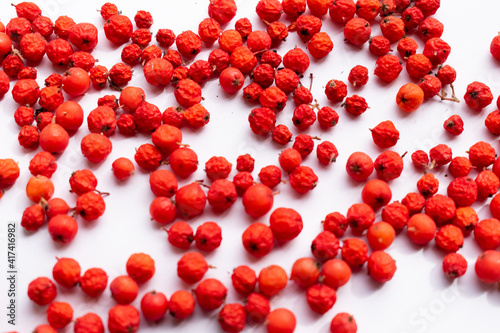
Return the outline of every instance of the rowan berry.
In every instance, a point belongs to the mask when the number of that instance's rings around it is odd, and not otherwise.
[[[37,33],[28,33],[24,35],[20,41],[20,50],[22,55],[24,59],[37,63],[41,61],[46,51],[46,47],[47,43],[45,39],[41,34]]]
[[[65,327],[72,321],[73,315],[73,310],[69,303],[63,302],[54,302],[49,305],[46,311],[47,315],[47,320],[52,327],[57,329],[61,329]]]
[[[184,108],[188,108],[192,106],[201,102],[201,87],[197,83],[192,80],[188,79],[184,79],[179,81],[174,92],[175,97],[177,102]]]
[[[357,331],[357,325],[355,320],[352,315],[349,314],[344,312],[345,313],[338,313],[332,320],[330,326],[330,332],[333,333],[356,333]]]
[[[408,57],[406,68],[409,75],[413,80],[418,80],[422,78],[431,71],[432,67],[433,67],[431,61],[425,55],[421,54],[415,54]]]
[[[197,170],[198,166],[198,158],[196,153],[191,149],[186,147],[182,147],[173,151],[169,157],[169,163],[172,170],[176,175],[182,178],[186,178]]]
[[[380,283],[384,283],[392,279],[396,271],[396,264],[394,259],[387,253],[383,251],[375,251],[369,256],[367,264],[368,274],[376,281]]]
[[[200,185],[196,182],[180,187],[177,191],[175,197],[175,204],[179,212],[180,216],[186,219],[190,219],[202,214],[207,201],[206,196]]]
[[[108,330],[112,333],[134,333],[138,331],[140,323],[140,313],[134,306],[130,305],[116,305],[108,311]]]
[[[110,290],[113,298],[118,304],[125,305],[130,304],[137,297],[138,293],[138,286],[136,282],[130,277],[126,275],[122,275],[115,278],[110,284]]]
[[[73,240],[77,233],[78,229],[78,225],[76,221],[73,217],[67,215],[61,214],[55,216],[49,220],[48,225],[48,230],[51,237],[54,242],[59,242],[63,244],[69,243]]]
[[[288,36],[288,28],[284,23],[277,21],[276,21],[267,25],[266,31],[269,36],[271,39],[271,47],[278,47],[281,43],[285,41]],[[265,48],[263,52],[267,52]],[[276,53],[273,51],[269,51],[274,53]],[[267,46],[267,50],[269,49]],[[261,59],[261,63],[263,63],[262,61]],[[274,66],[275,68],[278,66]],[[281,56],[280,59],[281,61]]]
[[[273,128],[271,132],[272,132],[272,137],[273,141],[281,145],[285,145],[291,141],[292,139],[292,134],[286,126],[282,124],[280,124]]]
[[[342,246],[341,251],[342,258],[352,269],[362,267],[368,258],[367,251],[368,253],[368,248],[366,244],[363,240],[355,238],[345,239]]]
[[[220,49],[213,49],[210,53],[208,57],[208,61],[212,67],[213,73],[215,75],[219,75],[223,72],[222,71],[229,67],[230,56],[227,52]]]
[[[379,11],[379,15],[382,17],[385,17],[391,15],[396,11],[397,5],[396,1],[394,0],[384,0],[383,2],[382,0],[381,6]]]
[[[353,152],[349,157],[346,164],[346,171],[349,176],[353,179],[360,182],[365,180],[373,173],[374,165],[372,159],[366,154],[362,152]]]
[[[497,248],[500,244],[500,221],[495,218],[490,218],[479,221],[474,229],[474,239],[481,249],[486,250],[493,250]]]
[[[114,4],[108,2],[102,5],[100,10],[97,11],[99,11],[101,16],[104,20],[108,20],[110,17],[119,13],[118,7]]]
[[[180,278],[185,282],[189,284],[193,284],[199,282],[203,277],[208,270],[209,267],[203,255],[197,252],[188,252],[181,257],[177,264],[177,273]]]
[[[359,47],[368,41],[370,37],[371,31],[371,27],[369,22],[363,18],[359,17],[360,18],[353,18],[348,21],[345,26],[344,31],[344,36],[347,41],[354,45]]]
[[[210,118],[210,113],[200,104],[196,104],[184,110],[184,118],[188,126],[194,128],[200,128],[204,126],[209,122]]]
[[[438,95],[442,88],[442,85],[440,80],[436,77],[428,74],[426,75],[420,79],[420,81],[418,85],[422,90],[424,93],[424,98],[428,99]]]
[[[435,239],[437,246],[446,252],[455,252],[459,250],[463,246],[464,238],[461,229],[454,225],[446,225],[440,228],[436,234]]]
[[[446,61],[451,51],[451,47],[444,41],[440,38],[435,37],[428,40],[427,41],[424,48],[423,53],[431,62],[435,66],[442,64]]]
[[[376,67],[375,68],[374,75],[378,76],[383,82],[389,83],[393,81],[398,77],[401,72],[403,68],[399,58],[393,55],[388,54],[381,57],[375,63]]]
[[[5,189],[13,185],[19,176],[20,174],[20,169],[18,165],[14,160],[9,158],[5,159],[0,159],[0,189]]]
[[[344,82],[337,80],[330,80],[327,84],[325,88],[325,93],[327,97],[330,101],[334,103],[338,103],[342,101],[347,95],[347,86]]]
[[[497,158],[494,163],[492,169],[492,170],[497,176],[497,178],[500,174],[500,159],[498,158]]]
[[[237,8],[236,4],[234,0],[214,0],[209,3],[208,9],[208,13],[209,17],[213,18],[221,24],[225,24],[232,20],[232,19],[236,14]]]
[[[387,205],[383,208],[382,213],[382,220],[387,223],[391,225],[394,229],[399,230],[405,227],[410,216],[410,212],[408,208],[404,205],[398,202],[394,202]],[[426,200],[423,197],[422,200]],[[423,207],[424,202],[421,206]]]
[[[26,79],[17,81],[12,90],[12,94],[14,101],[21,105],[31,105],[35,104],[38,100],[40,92],[39,87],[35,80],[31,79]]]
[[[391,51],[391,47],[390,42],[386,37],[379,35],[372,37],[369,40],[369,52],[378,57],[384,56],[385,55]]]
[[[97,89],[101,89],[105,87],[108,81],[109,76],[109,72],[107,68],[105,66],[99,65],[92,68],[89,73],[90,75],[90,79],[94,88]]]
[[[276,120],[276,116],[274,112],[269,108],[263,107],[259,108],[253,109],[249,115],[248,119],[251,128],[254,133],[258,135],[266,135],[274,128]]]
[[[94,191],[97,187],[98,181],[93,172],[87,169],[77,170],[77,171],[73,172],[69,180],[71,191],[79,196],[88,192]]]
[[[443,271],[448,278],[454,279],[460,277],[464,275],[467,269],[467,262],[463,256],[458,253],[450,253],[444,257],[442,267]]]
[[[271,49],[272,39],[269,33],[265,31],[257,30],[253,30],[247,37],[247,45],[249,49],[253,52],[261,52]],[[286,36],[282,38],[278,35],[277,39],[284,39]]]
[[[234,94],[240,90],[244,86],[245,78],[241,71],[236,68],[229,67],[220,72],[219,82],[222,88],[225,92],[230,94]]]
[[[139,10],[134,17],[134,21],[135,21],[137,27],[140,28],[149,29],[153,23],[153,19],[151,13],[143,10]]]
[[[55,112],[55,119],[58,124],[68,131],[77,130],[83,123],[84,117],[84,113],[82,108],[77,102],[71,101],[67,101],[58,106]]]
[[[235,49],[231,54],[229,61],[230,61],[231,66],[238,68],[244,75],[250,73],[257,64],[257,59],[253,53],[248,48],[244,46],[240,46]]]
[[[460,135],[463,132],[464,128],[464,123],[462,119],[459,115],[452,115],[446,120],[445,121],[443,125],[444,129],[449,133],[456,136]]]
[[[392,180],[398,178],[401,174],[403,170],[403,160],[400,155],[393,151],[385,151],[376,158],[374,162],[374,167],[378,177],[383,180],[386,181]]]
[[[83,292],[87,295],[91,297],[97,297],[102,294],[106,288],[108,280],[107,275],[105,271],[99,268],[90,268],[81,276],[80,281],[80,285]]]
[[[27,292],[30,299],[38,305],[43,306],[51,303],[55,298],[57,294],[57,290],[55,284],[49,279],[45,277],[39,277],[29,283]]]
[[[325,284],[319,283],[308,288],[306,293],[307,301],[312,310],[317,313],[321,314],[325,313],[332,308],[335,303],[337,298],[335,289]]]
[[[373,209],[376,210],[388,204],[392,197],[392,193],[387,183],[382,180],[374,179],[367,182],[363,188],[361,195],[364,203],[368,205]]]
[[[98,42],[98,30],[93,24],[89,23],[79,23],[72,26],[71,27],[68,32],[68,39],[75,47],[81,51],[90,52],[94,49]]]
[[[111,152],[112,148],[112,144],[110,140],[104,135],[95,133],[91,133],[84,137],[81,142],[81,149],[83,156],[87,158],[91,163],[99,163],[104,161]]]
[[[418,180],[417,184],[417,188],[422,195],[427,198],[432,196],[437,193],[439,186],[439,182],[432,173],[428,173],[423,176]]]
[[[182,127],[184,119],[184,115],[183,114],[184,110],[180,107],[168,107],[162,114],[162,123],[180,128]]]
[[[336,160],[338,156],[338,151],[334,144],[328,141],[323,141],[322,143],[317,146],[317,157],[320,163],[324,165],[328,165],[333,162],[336,162]]]
[[[97,219],[104,214],[106,206],[104,201],[101,195],[94,192],[87,192],[77,198],[76,207],[76,213],[80,215],[84,219],[87,221],[92,221]]]
[[[294,111],[292,120],[294,125],[301,131],[305,130],[311,126],[316,120],[316,114],[312,108],[308,105],[306,104],[302,104],[297,107],[296,107]]]
[[[482,282],[487,283],[497,283],[500,279],[500,252],[493,250],[488,250],[478,256],[475,265],[475,271],[477,276]]]
[[[243,232],[242,237],[242,242],[244,247],[247,252],[258,258],[262,257],[270,253],[274,246],[274,239],[272,230],[270,227],[258,222],[252,224]]]
[[[393,123],[389,120],[380,123],[371,130],[372,137],[375,144],[381,148],[389,148],[395,145],[399,139],[399,131],[395,127]]]
[[[141,60],[142,64],[146,64],[148,62],[153,59],[158,59],[162,58],[163,53],[161,49],[157,46],[155,45],[151,45],[147,47],[142,51]],[[167,61],[169,60],[165,59],[163,59]]]
[[[452,159],[449,166],[449,169],[452,175],[456,178],[461,177],[465,177],[469,174],[472,167],[470,160],[465,157],[460,157],[460,156]]]
[[[331,5],[329,9],[329,15],[332,20],[337,23],[344,25],[353,18],[356,12],[356,5],[353,0],[334,0]]]
[[[122,113],[118,118],[117,122],[117,126],[121,134],[126,135],[134,135],[136,132],[136,126],[134,122],[134,117],[132,116],[134,115]]]
[[[475,180],[478,190],[478,199],[483,200],[489,197],[491,197],[497,193],[500,186],[500,181],[498,177],[492,171],[488,170],[482,170],[478,175]]]
[[[422,103],[424,98],[424,91],[417,85],[413,83],[407,83],[402,86],[399,90],[396,97],[396,104],[404,111],[409,113],[414,111],[418,109]]]
[[[255,271],[249,267],[245,265],[240,265],[234,269],[231,278],[234,289],[239,293],[243,295],[247,296],[254,292],[257,281],[257,277]]]
[[[255,160],[250,154],[244,154],[246,155],[242,155],[238,156],[236,169],[240,172],[244,171],[251,172],[254,170],[254,166]]]
[[[290,50],[284,55],[283,59],[283,63],[284,67],[290,69],[294,71],[298,74],[301,74],[305,72],[309,66],[310,62],[309,58],[305,52],[301,49],[296,47],[296,48]]]
[[[31,201],[35,203],[39,203],[41,199],[49,200],[52,196],[54,192],[54,186],[52,182],[49,178],[42,175],[38,175],[36,176],[30,177],[26,186],[26,192],[27,196]]]
[[[20,145],[21,146],[26,149],[35,149],[38,147],[39,143],[39,131],[35,126],[27,125],[28,126],[23,126],[20,131],[18,137],[18,141]]]
[[[442,36],[444,28],[444,25],[440,21],[433,17],[426,17],[418,26],[417,32],[420,38],[425,42],[432,38],[438,38]]]
[[[18,75],[24,67],[24,65],[23,60],[22,60],[20,55],[15,54],[11,54],[6,56],[2,62],[2,66],[4,71],[8,76],[13,77],[18,77]]]
[[[219,23],[215,19],[211,18],[206,18],[199,23],[198,28],[198,34],[202,40],[207,46],[211,46],[219,37],[221,31]]]
[[[198,54],[201,50],[202,44],[202,39],[198,35],[191,31],[187,30],[177,35],[176,40],[176,44],[178,52],[183,56],[187,58],[192,58]]]
[[[52,271],[54,280],[59,284],[67,288],[71,288],[75,286],[79,283],[80,278],[81,270],[80,266],[77,261],[71,258],[57,258],[57,262],[54,266]]]
[[[311,247],[312,253],[316,259],[322,262],[332,259],[336,256],[340,247],[339,242],[336,236],[332,232],[328,231],[321,231],[315,238],[312,242]]]
[[[7,23],[5,32],[13,42],[20,42],[23,36],[27,34],[31,33],[31,25],[30,21],[24,18],[20,17],[16,17],[14,18],[13,18]]]
[[[100,333],[104,332],[104,325],[101,318],[95,313],[90,312],[74,320],[74,333],[82,333],[91,332]]]
[[[223,179],[218,179],[213,182],[208,191],[207,196],[208,203],[211,205],[215,212],[223,212],[232,206],[232,204],[236,201],[237,195],[237,190],[233,182]]]
[[[267,316],[265,320],[265,325],[268,333],[291,333],[295,331],[296,325],[296,318],[294,314],[289,310],[285,308],[278,308],[271,311]]]
[[[82,95],[87,91],[91,84],[91,80],[88,73],[84,69],[77,67],[72,67],[66,71],[62,77],[62,89],[69,95],[74,97]],[[111,70],[110,75],[111,77]]]
[[[134,121],[136,125],[137,131],[144,133],[152,133],[156,131],[156,129],[160,127],[161,123],[161,119],[162,115],[161,112],[157,106],[146,101],[144,101],[139,105],[135,111],[134,116]],[[168,125],[162,125],[165,126],[170,126]]]
[[[451,181],[447,189],[447,193],[450,198],[452,198],[455,203],[457,207],[463,207],[472,205],[476,201],[478,194],[478,188],[476,182],[472,179],[468,177],[459,177]]]
[[[249,187],[245,192],[243,196],[243,204],[245,208],[245,212],[253,218],[255,219],[260,217],[264,215],[271,210],[273,203],[273,195],[272,190],[268,187],[262,184],[256,184]]]
[[[257,4],[256,8],[256,12],[260,19],[263,21],[271,23],[275,21],[278,21],[281,16],[283,12],[283,9],[280,1],[276,0],[260,0]]]
[[[302,161],[302,157],[300,153],[295,149],[291,148],[286,148],[288,149],[283,150],[280,155],[279,158],[279,162],[281,167],[285,172],[290,173],[296,169],[300,165]]]
[[[181,55],[178,51],[170,49],[169,49],[164,52],[163,59],[164,59],[170,62],[174,68],[175,68],[179,67],[182,63],[182,60]]]
[[[318,177],[310,167],[306,166],[298,166],[289,174],[289,178],[290,184],[294,190],[301,194],[304,194],[315,188],[318,182]]]
[[[194,240],[194,235],[193,230],[187,222],[183,221],[180,221],[173,223],[171,227],[167,230],[169,243],[174,246],[181,249],[189,249],[190,245]]]
[[[421,212],[425,205],[425,199],[420,193],[410,192],[403,198],[401,202],[408,210],[410,216]],[[405,223],[406,225],[406,220]]]
[[[160,224],[164,225],[173,222],[176,216],[176,209],[175,205],[170,198],[161,196],[156,198],[152,201],[150,205],[149,210],[151,217],[151,219],[155,221]]]
[[[106,21],[104,25],[104,30],[106,38],[113,43],[119,45],[123,44],[129,41],[132,35],[133,31],[133,27],[132,23],[128,17],[123,15],[118,14],[112,16],[108,19]]]
[[[21,226],[25,229],[29,231],[36,231],[42,226],[45,221],[45,212],[43,208],[40,204],[35,204],[26,208],[23,212],[21,220]]]
[[[168,300],[164,294],[160,292],[152,291],[145,294],[141,300],[141,311],[144,316],[147,320],[154,321],[156,322],[161,320],[164,316],[168,310],[169,306]]]
[[[321,20],[317,17],[312,15],[300,15],[295,22],[295,27],[297,32],[299,36],[303,42],[307,42],[317,33],[321,31],[322,24]]]
[[[434,15],[439,8],[440,6],[440,1],[438,0],[418,0],[415,2],[415,6],[421,9],[425,17],[426,16]]]
[[[418,45],[415,40],[409,37],[405,37],[400,40],[398,44],[397,49],[402,58],[406,60],[411,56],[416,54],[418,47]],[[414,8],[416,7],[411,7]]]
[[[245,311],[247,315],[249,322],[254,323],[258,323],[263,322],[265,318],[266,318],[270,311],[270,307],[269,300],[261,294],[253,292],[248,297],[245,306]]]
[[[408,219],[407,228],[408,236],[412,242],[418,245],[423,246],[427,244],[434,238],[436,231],[436,224],[432,218],[429,215],[417,213]]]
[[[438,226],[440,226],[448,222],[455,216],[456,206],[455,201],[451,198],[438,194],[437,194],[432,197],[426,201],[425,206],[425,210],[426,214],[432,218]]]
[[[456,211],[455,215],[452,221],[452,224],[460,228],[464,236],[467,237],[475,228],[478,223],[478,216],[474,209],[470,207],[458,207]]]
[[[380,24],[381,31],[384,37],[385,37],[391,42],[389,43],[394,43],[398,41],[404,37],[405,33],[405,26],[404,21],[400,18],[393,16],[388,16],[383,18]]]

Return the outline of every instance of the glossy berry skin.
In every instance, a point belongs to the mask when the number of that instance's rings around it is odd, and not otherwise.
[[[290,310],[283,308],[278,308],[271,311],[266,318],[266,328],[268,333],[292,333],[295,331],[296,323],[296,319],[294,314]]]
[[[415,214],[408,220],[407,227],[408,235],[411,241],[418,245],[423,246],[430,242],[434,238],[437,228],[435,222],[428,215],[422,214]]]
[[[207,200],[205,192],[201,188],[201,187],[198,183],[194,182],[178,189],[175,198],[175,204],[179,212],[180,216],[186,219],[190,219],[202,214]]]
[[[352,271],[350,267],[344,260],[340,259],[331,259],[322,264],[319,278],[321,282],[333,288],[336,289],[346,284],[349,280],[351,276]]]
[[[372,173],[374,168],[373,160],[366,154],[362,152],[353,152],[349,157],[346,164],[346,170],[348,175],[353,179],[359,182],[366,180]]]
[[[274,200],[273,194],[271,189],[265,185],[259,184],[255,184],[246,190],[243,196],[243,205],[245,208],[245,212],[253,218],[256,219],[264,215],[271,210]]]
[[[483,253],[479,255],[476,261],[475,266],[475,271],[477,276],[482,282],[487,283],[497,283],[500,279],[500,252],[493,250],[488,250]]]
[[[110,290],[113,298],[118,304],[125,305],[130,304],[137,297],[138,293],[138,285],[133,279],[125,275],[116,277],[111,283],[110,286]]]
[[[159,321],[164,317],[169,307],[169,303],[167,297],[161,292],[152,291],[145,294],[141,300],[141,311],[146,319],[154,322]]]
[[[376,281],[382,283],[386,282],[392,279],[395,273],[396,269],[396,265],[394,260],[388,253],[381,251],[375,251],[369,256],[367,264],[368,272],[371,277]]]
[[[349,314],[344,312],[345,313],[338,313],[332,320],[330,326],[330,332],[333,333],[356,333],[357,331],[357,325],[355,320],[352,315]]]
[[[311,258],[305,257],[296,260],[292,267],[290,278],[292,280],[301,288],[307,288],[313,286],[317,282],[320,275],[319,264],[315,260]]]

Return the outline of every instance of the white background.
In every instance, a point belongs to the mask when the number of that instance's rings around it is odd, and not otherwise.
[[[223,229],[222,247],[212,253],[205,255],[208,263],[218,268],[209,270],[205,277],[218,278],[229,288],[227,302],[243,302],[231,286],[230,275],[233,268],[246,263],[257,271],[270,264],[279,264],[289,273],[296,258],[310,256],[310,242],[322,230],[321,223],[327,213],[338,211],[345,214],[350,205],[360,201],[361,184],[351,181],[345,173],[345,162],[350,153],[359,150],[367,152],[373,159],[382,151],[373,144],[369,129],[384,120],[392,120],[401,133],[401,139],[393,149],[401,154],[408,150],[403,175],[391,183],[394,201],[402,199],[406,193],[416,191],[415,183],[421,175],[413,169],[409,156],[416,149],[428,150],[439,143],[450,144],[455,155],[466,155],[465,150],[478,140],[485,140],[498,149],[497,139],[483,126],[486,115],[495,110],[494,104],[479,113],[466,108],[463,97],[467,83],[480,80],[490,86],[496,98],[500,90],[500,82],[497,78],[499,65],[489,54],[489,43],[498,30],[498,3],[482,0],[476,2],[444,1],[435,17],[445,24],[443,39],[451,45],[452,51],[447,63],[456,68],[458,76],[455,86],[462,103],[441,102],[437,98],[427,101],[413,114],[403,114],[394,103],[398,87],[410,80],[405,70],[391,85],[384,84],[373,75],[375,59],[368,51],[368,44],[359,49],[343,43],[343,29],[325,16],[322,30],[329,33],[335,44],[333,52],[323,60],[313,61],[302,82],[309,87],[309,72],[315,76],[312,92],[320,104],[333,106],[341,116],[338,126],[324,132],[316,123],[306,132],[334,142],[341,153],[336,164],[326,167],[320,166],[313,154],[303,164],[313,167],[319,177],[318,187],[308,195],[296,195],[287,183],[279,185],[274,207],[293,207],[301,213],[305,228],[298,238],[283,246],[278,246],[265,258],[257,260],[246,253],[241,243],[241,233],[252,221],[244,212],[240,199],[225,214],[215,215],[208,206],[204,215],[190,222],[194,229],[204,221],[217,221]],[[101,267],[109,274],[109,281],[125,272],[125,264],[131,253],[146,252],[156,260],[156,275],[140,288],[140,294],[133,304],[139,308],[141,296],[153,289],[164,292],[168,297],[178,289],[193,289],[176,277],[176,263],[183,253],[168,244],[166,233],[150,220],[148,208],[154,197],[149,189],[148,174],[140,170],[126,182],[117,182],[111,174],[111,162],[122,156],[133,159],[134,149],[151,140],[145,136],[126,138],[117,133],[112,137],[113,153],[100,165],[91,165],[80,155],[80,139],[88,133],[85,122],[58,161],[58,169],[53,178],[56,188],[55,196],[65,198],[72,207],[77,199],[69,190],[68,179],[73,171],[89,167],[99,179],[98,189],[112,193],[105,199],[107,208],[103,217],[90,224],[78,218],[80,230],[70,245],[61,246],[52,242],[45,226],[35,233],[24,232],[18,223],[17,259],[19,270],[17,327],[6,325],[6,283],[4,273],[0,274],[1,307],[0,326],[3,331],[29,332],[39,324],[46,323],[45,309],[28,300],[26,293],[28,283],[39,276],[50,276],[57,257],[71,257],[79,261],[83,271],[92,267]],[[398,269],[392,281],[382,285],[373,282],[364,269],[354,274],[350,282],[338,291],[338,300],[332,310],[322,316],[313,313],[307,305],[304,292],[290,282],[284,291],[271,300],[272,308],[287,307],[297,315],[297,332],[326,332],[335,313],[347,311],[354,315],[361,333],[374,332],[414,333],[419,332],[497,332],[500,295],[496,289],[479,283],[473,271],[475,259],[481,251],[470,236],[461,252],[469,262],[469,270],[465,276],[451,283],[441,272],[442,253],[433,243],[422,249],[412,246],[404,231],[387,251],[397,260]],[[199,154],[200,169],[188,179],[180,182],[180,186],[204,177],[203,165],[212,156],[224,156],[235,165],[237,155],[249,153],[256,159],[255,179],[261,167],[278,163],[278,155],[282,149],[269,138],[256,137],[250,130],[247,118],[252,107],[243,103],[241,95],[229,96],[223,93],[216,80],[212,80],[203,87],[204,105],[211,113],[210,123],[200,130],[183,129],[184,141]],[[12,117],[16,107],[9,92],[0,102],[0,158],[14,158],[21,166],[21,177],[0,201],[1,230],[0,269],[6,273],[6,223],[12,221],[19,222],[23,211],[30,203],[23,190],[30,176],[28,165],[35,152],[23,150],[17,142],[18,128]],[[151,29],[170,28],[177,34],[188,29],[196,32],[198,23],[207,16],[207,0],[165,1],[144,1],[123,1],[118,7],[131,18],[140,9],[152,11],[155,22]],[[45,0],[38,2],[45,15],[54,20],[60,15],[69,15],[77,22],[91,22],[99,28],[99,43],[93,54],[108,69],[120,59],[121,47],[115,47],[106,40],[102,29],[103,21],[97,11],[104,1]],[[330,105],[323,93],[325,83],[332,78],[347,81],[349,70],[358,63],[370,69],[370,82],[364,87],[356,89],[349,85],[349,95],[356,93],[366,98],[371,109],[358,118],[351,117],[338,105]],[[148,323],[142,318],[140,332],[193,331],[220,332],[216,311],[207,314],[197,307],[194,316],[183,322],[176,322],[169,317],[158,325]],[[90,311],[97,312],[107,323],[107,312],[114,304],[108,288],[98,300],[87,299],[78,287],[70,291],[58,286],[58,301],[69,301],[74,309],[76,318]],[[176,104],[172,87],[161,90],[148,86],[142,75],[142,68],[137,65],[131,85],[145,88],[148,102],[156,104],[161,110]],[[226,27],[232,29],[237,18],[248,17],[257,29],[265,29],[255,13],[256,1],[238,0],[238,14]],[[460,114],[465,122],[465,132],[457,138],[449,136],[442,127],[443,121],[453,114]],[[111,90],[95,91],[92,87],[84,97],[76,99],[88,114],[97,104],[97,97],[115,93]],[[278,123],[284,123],[297,135],[291,121],[294,103],[290,101],[285,110],[278,114]],[[39,85],[53,71],[63,72],[45,59],[39,67]],[[306,47],[293,32],[278,50],[282,55],[295,45]],[[16,12],[6,1],[0,4],[0,18],[5,25]],[[439,194],[445,194],[450,177],[446,178],[447,168],[434,170],[441,183]],[[481,219],[489,217],[488,201],[474,204]],[[265,332],[263,326],[247,326],[245,332]],[[205,47],[198,58],[206,59],[210,50]],[[381,34],[377,23],[373,23],[372,35]],[[268,214],[258,220],[268,224]]]

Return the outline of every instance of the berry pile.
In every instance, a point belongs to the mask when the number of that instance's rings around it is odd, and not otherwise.
[[[275,306],[275,298],[286,299],[290,284],[296,286],[298,298],[315,313],[327,317],[331,333],[353,332],[370,324],[354,319],[355,309],[348,314],[333,307],[346,296],[338,290],[363,271],[379,286],[397,277],[396,255],[389,250],[396,238],[408,240],[418,249],[435,244],[441,257],[443,274],[449,281],[467,274],[468,260],[460,252],[468,238],[481,249],[472,265],[478,280],[486,286],[500,282],[500,162],[493,145],[485,141],[469,142],[465,156],[456,156],[450,147],[467,125],[458,113],[438,123],[447,143],[415,146],[401,144],[408,124],[400,119],[425,111],[426,106],[441,103],[462,114],[475,113],[491,138],[500,134],[500,110],[481,114],[495,99],[489,86],[476,80],[465,86],[463,98],[455,90],[457,71],[446,62],[453,48],[442,38],[445,25],[433,16],[440,7],[440,0],[255,0],[253,15],[240,18],[235,0],[210,0],[205,18],[183,31],[170,30],[165,22],[154,22],[152,12],[122,13],[115,4],[106,3],[101,6],[99,24],[77,22],[65,15],[51,19],[34,3],[24,1],[12,7],[17,16],[0,25],[0,94],[16,105],[11,117],[4,117],[10,129],[17,126],[19,149],[30,161],[24,165],[7,156],[0,156],[0,188],[4,203],[14,200],[9,194],[10,187],[24,187],[30,203],[19,216],[24,244],[46,227],[58,256],[52,272],[30,277],[26,295],[46,313],[46,324],[28,328],[39,333],[72,327],[74,333],[93,332],[129,333],[168,322],[189,321],[198,307],[209,320],[213,310],[220,330],[233,333],[261,325],[268,333],[288,333],[307,327],[300,313],[292,312],[289,306]],[[89,250],[85,258],[70,254],[80,229],[93,238],[105,218],[111,220],[117,212],[105,209],[118,195],[137,191],[151,201],[144,215],[177,263],[144,253],[155,249],[157,239],[142,238],[137,251],[128,248],[126,270],[89,268],[82,274],[79,260],[92,267],[99,254]],[[358,64],[320,83],[309,70],[311,65],[327,69],[334,53],[334,36],[340,33],[353,53],[367,52],[371,63]],[[331,173],[341,174],[359,195],[338,208],[313,196],[319,182],[329,183]],[[355,123],[379,111],[382,115],[369,130],[357,128],[351,139],[364,138],[370,148],[353,151],[327,140],[346,123]],[[231,138],[209,129],[216,120],[243,131],[258,148],[243,147],[237,155],[214,143]],[[373,84],[397,88],[390,98],[393,113],[372,109],[368,91]],[[227,262],[220,246],[229,241],[244,251],[245,260]],[[285,256],[289,248],[304,248],[289,267],[278,260],[266,262],[273,251]],[[70,154],[84,157],[71,167],[69,178],[57,168],[63,158]],[[111,64],[95,58],[103,43],[121,58]],[[62,300],[69,290],[80,289],[87,298],[82,306]],[[220,105],[236,98],[247,108],[231,113]],[[177,271],[175,281],[152,280],[157,271]],[[500,36],[492,39],[490,53],[500,62]],[[323,221],[313,221],[303,207],[324,212]],[[91,302],[104,305],[100,311],[80,311]],[[268,151],[272,159],[258,160],[260,149]],[[161,292],[167,284],[179,286],[174,293]],[[418,180],[410,183],[403,172],[418,174]],[[218,110],[205,100],[217,95]],[[127,157],[117,157],[113,150],[116,146]],[[333,199],[344,189],[332,187]],[[488,207],[487,215],[478,211],[479,204]],[[251,223],[237,224],[233,216]],[[231,273],[220,273],[222,267],[230,267]],[[28,170],[31,176],[15,181]],[[133,243],[134,239],[120,239],[120,243]],[[286,43],[295,37],[299,44]]]

